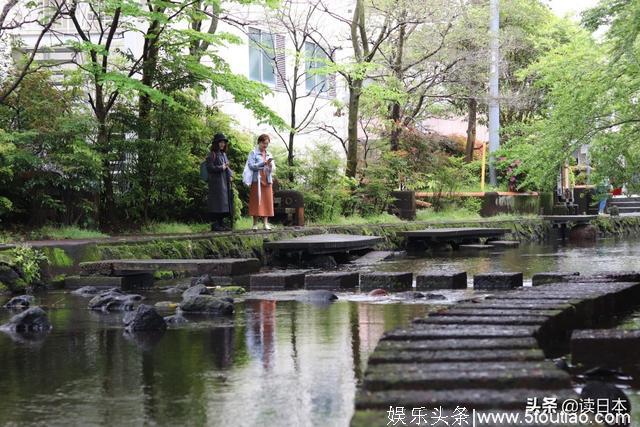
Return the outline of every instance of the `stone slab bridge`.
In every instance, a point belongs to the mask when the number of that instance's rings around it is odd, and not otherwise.
[[[538,398],[538,405],[546,398],[556,398],[559,409],[564,399],[579,399],[573,388],[570,375],[547,359],[567,353],[572,330],[600,326],[617,314],[628,312],[640,302],[640,274],[619,274],[611,273],[592,277],[574,276],[563,277],[564,283],[555,283],[501,292],[479,302],[462,303],[414,321],[411,326],[385,333],[368,361],[368,366],[356,397],[356,410],[350,426],[433,425],[434,409],[442,409],[442,417],[453,416],[464,408],[470,417],[473,410],[481,412],[497,412],[524,415],[528,398]],[[416,416],[414,408],[422,408],[422,423]],[[469,417],[468,424],[453,424],[453,418],[448,418],[449,425],[473,425]]]

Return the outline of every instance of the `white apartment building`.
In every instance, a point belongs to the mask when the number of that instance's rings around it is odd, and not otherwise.
[[[244,76],[267,85],[272,93],[263,101],[289,124],[291,115],[291,95],[295,76],[294,67],[296,55],[302,56],[296,87],[298,93],[295,114],[303,128],[295,137],[296,151],[303,152],[311,145],[318,142],[328,142],[334,146],[336,152],[344,154],[341,144],[331,133],[344,138],[347,133],[346,102],[348,94],[343,81],[336,73],[325,74],[312,71],[335,61],[341,61],[350,56],[349,27],[335,18],[336,14],[348,17],[352,12],[350,4],[335,0],[287,0],[276,10],[257,5],[244,5],[237,3],[223,3],[221,18],[216,33],[229,33],[240,39],[241,43],[214,47],[219,55],[228,63],[233,73]],[[283,146],[281,140],[288,140],[288,129],[277,130],[267,124],[259,122],[250,111],[235,102],[230,94],[218,90],[203,95],[205,104],[217,106],[236,120],[238,129],[252,134],[267,133],[272,136],[272,142]],[[44,36],[35,60],[61,62],[60,69],[69,68],[69,64],[61,65],[75,53],[67,44],[78,38],[71,19],[59,19],[53,26],[54,31]],[[8,54],[18,55],[8,47],[19,39],[23,53],[32,50],[40,33],[41,26],[33,24],[11,32],[0,40],[0,63],[10,61]],[[140,54],[144,41],[141,34],[129,31],[115,36],[114,46],[135,56]],[[315,34],[296,48],[292,29],[298,25]],[[90,32],[93,15],[86,5],[81,3],[80,11]],[[40,13],[57,0],[43,0]],[[298,30],[295,36],[299,41],[303,31]],[[284,15],[290,19],[281,19]]]

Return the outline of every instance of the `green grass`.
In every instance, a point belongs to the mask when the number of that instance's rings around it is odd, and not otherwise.
[[[416,220],[420,221],[455,220],[482,219],[482,218],[478,213],[469,211],[465,209],[461,209],[447,209],[440,211],[436,212],[431,209],[426,209],[418,210],[416,216]]]
[[[39,229],[32,231],[27,235],[29,239],[35,240],[48,239],[56,240],[77,239],[105,238],[110,236],[99,231],[80,228],[75,226],[64,226],[60,227],[46,226]]]
[[[386,213],[375,215],[376,216],[363,216],[355,215],[346,217],[342,215],[331,220],[310,222],[305,223],[308,226],[338,225],[352,225],[375,224],[380,224],[399,223],[404,222],[396,216]]]
[[[210,224],[204,223],[190,223],[168,222],[154,222],[143,227],[139,233],[144,234],[158,235],[165,234],[188,234],[209,232]]]

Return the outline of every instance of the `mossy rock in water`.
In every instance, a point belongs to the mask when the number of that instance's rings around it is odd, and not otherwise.
[[[219,286],[214,289],[214,295],[218,296],[235,295],[240,295],[246,293],[246,291],[243,287],[239,286]]]
[[[10,292],[10,289],[2,282],[0,282],[0,293],[6,293]]]

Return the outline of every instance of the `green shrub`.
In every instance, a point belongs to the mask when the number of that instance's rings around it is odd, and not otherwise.
[[[12,263],[20,272],[23,280],[26,285],[29,285],[40,281],[41,277],[41,267],[48,263],[48,259],[42,251],[33,248],[28,245],[20,245],[11,250],[11,255]]]

